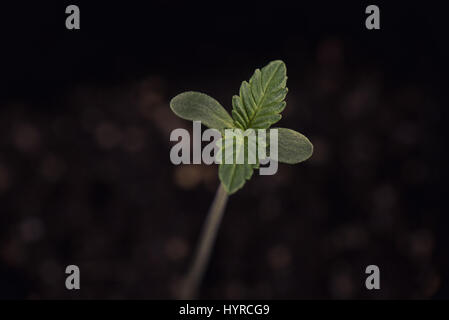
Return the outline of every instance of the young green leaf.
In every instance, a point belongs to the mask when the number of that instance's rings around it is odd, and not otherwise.
[[[231,136],[226,134],[217,142],[218,150],[215,156],[218,163],[231,163],[236,160],[238,164],[237,158],[238,159],[244,160],[244,163],[259,164],[259,159],[258,148],[267,149],[267,142],[263,139],[258,139],[256,131],[253,129],[248,129],[244,131],[241,129],[235,128]]]
[[[281,113],[286,105],[284,100],[288,90],[286,87],[287,76],[286,75],[286,66],[282,61],[277,60],[271,62],[260,70],[257,68],[249,82],[243,81],[240,88],[239,96],[235,95],[232,100],[233,109],[232,116],[234,120],[235,126],[243,129],[252,128],[266,129],[281,119],[280,111]]]
[[[254,164],[237,164],[219,164],[219,178],[225,189],[228,194],[233,194],[244,186],[245,182],[250,179],[253,173],[253,169],[257,166]]]
[[[222,145],[235,146],[234,164],[226,164],[226,155],[220,147],[217,157],[222,159],[219,169],[219,178],[227,193],[231,194],[242,188],[246,181],[250,179],[255,169],[259,168],[259,161],[257,153],[255,164],[249,164],[248,158],[250,154],[254,157],[254,152],[248,149],[248,143],[243,136],[248,133],[248,129],[267,129],[281,119],[281,114],[286,104],[284,100],[288,90],[286,86],[287,77],[285,64],[277,59],[261,69],[257,69],[248,82],[244,81],[240,88],[239,96],[234,96],[232,100],[232,118],[223,107],[214,99],[204,94],[197,92],[186,92],[178,95],[171,100],[170,106],[174,113],[184,119],[195,121],[200,121],[207,126],[218,130],[223,134],[225,129],[242,129],[241,133],[231,140],[224,137],[221,139]],[[296,164],[309,158],[313,152],[313,146],[305,136],[293,130],[278,127],[278,155],[269,155],[274,160],[290,164]],[[237,164],[236,154],[240,154],[245,150],[243,164]],[[263,143],[265,148],[269,140],[269,131],[266,142],[257,141],[257,144]]]
[[[220,104],[217,100],[205,94],[198,92],[189,91],[179,94],[172,99],[170,103],[170,106],[173,112],[180,117],[187,120],[197,121],[201,121],[203,125],[221,131],[226,128],[234,128],[233,120],[229,114]]]
[[[300,133],[290,129],[284,128],[272,128],[274,129],[278,129],[278,155],[277,160],[284,163],[291,164],[296,164],[303,161],[307,160],[311,156],[313,152],[313,146],[311,142],[305,136]],[[274,156],[273,158],[275,161],[276,159]]]
[[[246,181],[250,179],[253,173],[253,170],[256,164],[249,164],[249,157],[248,138],[243,131],[239,129],[235,129],[234,135],[230,136],[226,135],[217,142],[219,149],[216,155],[216,159],[220,162],[219,171],[219,178],[228,194],[231,194],[242,188]],[[257,161],[256,156],[253,160]]]

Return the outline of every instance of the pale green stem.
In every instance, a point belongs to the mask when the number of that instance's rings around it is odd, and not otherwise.
[[[213,245],[221,222],[228,198],[229,197],[222,184],[220,184],[212,204],[210,208],[200,236],[200,238],[193,262],[182,286],[179,298],[182,299],[195,299],[200,284],[208,263]]]

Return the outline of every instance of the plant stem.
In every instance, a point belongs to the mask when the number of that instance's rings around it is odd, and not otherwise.
[[[229,197],[222,184],[220,184],[203,226],[200,238],[193,262],[181,289],[180,295],[180,299],[194,299],[196,296],[198,288],[200,284],[208,263],[212,249],[223,214],[225,210],[226,204]]]

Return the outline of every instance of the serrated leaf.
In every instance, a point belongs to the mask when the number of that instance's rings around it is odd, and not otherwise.
[[[232,100],[232,118],[221,105],[214,99],[204,94],[197,92],[187,92],[180,94],[171,100],[170,106],[174,113],[187,120],[198,121],[211,128],[217,129],[223,134],[226,129],[241,129],[242,131],[231,139],[224,136],[221,140],[217,157],[223,161],[219,166],[219,178],[228,194],[233,194],[242,187],[252,177],[254,169],[259,168],[259,154],[254,150],[248,150],[248,143],[244,133],[250,134],[249,129],[266,129],[281,119],[281,114],[286,104],[284,100],[288,90],[286,86],[287,77],[285,64],[278,60],[270,63],[260,70],[258,68],[248,82],[244,81],[240,88],[239,96],[234,96]],[[278,127],[278,154],[269,157],[283,163],[296,164],[307,159],[313,154],[313,146],[305,136],[293,130]],[[223,147],[232,146],[235,151],[232,159],[223,152]],[[261,141],[257,138],[257,146],[268,147],[269,135],[268,131],[267,141]],[[243,152],[244,164],[237,163],[237,156]],[[255,164],[248,164],[249,155],[253,156],[255,152]],[[234,164],[227,164],[226,156],[234,162]]]
[[[172,99],[170,103],[170,107],[174,113],[183,119],[195,121],[201,121],[203,125],[221,131],[226,128],[230,128],[234,127],[233,120],[229,114],[220,104],[217,100],[205,94],[198,92],[190,91],[179,94]]]
[[[280,162],[290,164],[296,164],[303,161],[307,160],[311,156],[313,152],[313,146],[309,139],[300,133],[290,129],[284,128],[272,128],[274,129],[278,129],[278,153],[277,160]],[[276,157],[269,156],[276,160]]]
[[[253,173],[254,167],[257,165],[245,164],[219,164],[219,178],[225,189],[228,194],[233,194],[244,186],[245,182],[250,179]]]
[[[288,90],[286,87],[287,76],[286,75],[286,66],[282,61],[278,60],[271,62],[266,66],[260,70],[258,68],[248,82],[242,82],[240,89],[239,96],[235,95],[232,100],[233,109],[232,114],[235,126],[242,129],[254,128],[266,129],[281,119],[280,111],[281,113],[286,105],[284,100]]]
[[[234,129],[235,136],[228,136],[227,134],[218,142],[220,150],[217,153],[217,160],[221,161],[219,168],[219,177],[228,194],[232,194],[244,186],[245,182],[251,178],[254,170],[255,169],[259,168],[258,146],[261,145],[262,148],[266,148],[266,141],[257,139],[257,133],[252,129],[248,129],[244,132],[244,130]],[[232,148],[232,154],[229,154],[229,151],[225,148]],[[254,144],[250,143],[250,139],[253,139]],[[243,156],[239,160],[239,155]]]
[[[266,148],[267,144],[264,139],[260,139],[259,140],[255,129],[248,129],[244,131],[237,128],[232,131],[232,135],[228,135],[227,130],[221,139],[217,141],[218,151],[216,154],[217,163],[224,163],[229,164],[234,162],[238,164],[242,163],[259,164],[259,159],[258,148]],[[240,159],[240,163],[238,160],[236,159]]]

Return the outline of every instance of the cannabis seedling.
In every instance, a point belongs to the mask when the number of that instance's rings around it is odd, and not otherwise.
[[[281,113],[286,105],[285,98],[288,90],[286,86],[287,78],[285,65],[281,60],[271,62],[261,70],[257,69],[248,82],[243,80],[238,94],[232,97],[232,116],[213,98],[205,94],[197,92],[185,92],[178,95],[171,100],[170,107],[175,114],[184,119],[194,121],[198,121],[210,128],[218,130],[223,136],[225,129],[268,129],[281,119]],[[219,163],[219,178],[221,182],[214,199],[205,222],[193,263],[185,280],[180,297],[185,300],[194,298],[206,267],[222,216],[229,196],[239,190],[252,175],[254,170],[259,168],[259,158],[256,164],[251,164],[247,161],[242,164],[235,163],[231,164]],[[313,151],[313,146],[305,136],[293,130],[284,128],[276,128],[278,132],[278,150],[277,161],[289,164],[296,164],[309,158]]]

